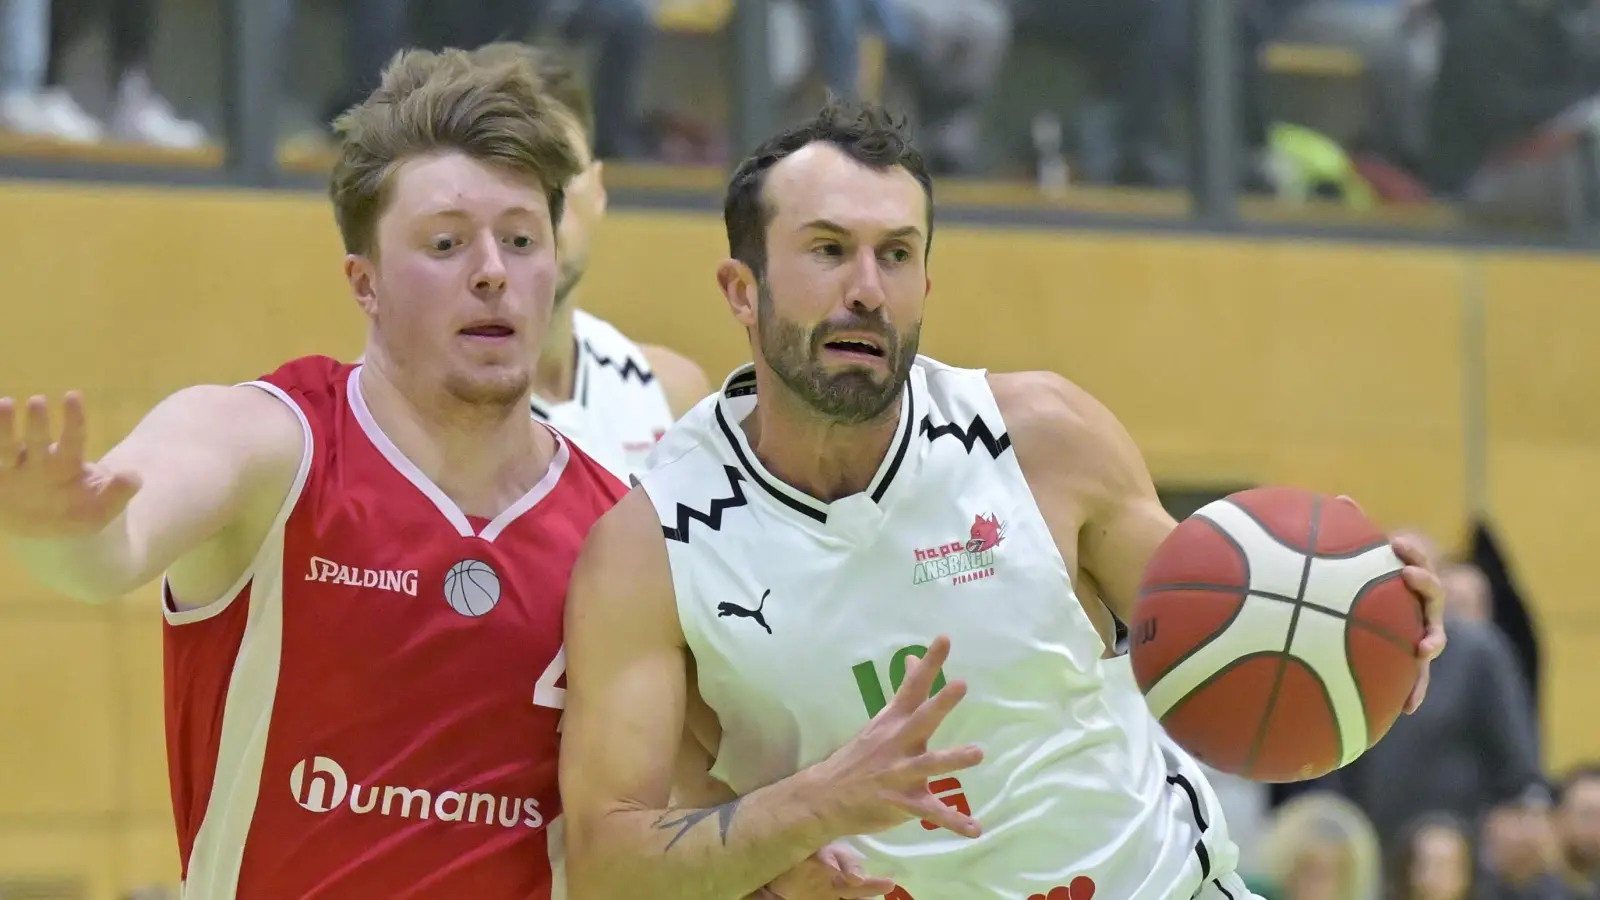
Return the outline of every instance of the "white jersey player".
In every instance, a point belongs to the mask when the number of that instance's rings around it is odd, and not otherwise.
[[[547,347],[544,359],[557,358],[571,373],[567,400],[554,402],[536,394],[531,405],[534,416],[551,424],[623,480],[643,469],[651,450],[677,417],[669,389],[674,388],[681,405],[690,405],[702,395],[703,375],[669,386],[651,363],[652,352],[628,339],[616,327],[580,309],[557,306],[554,316],[570,315],[571,353],[562,355]],[[667,352],[658,348],[654,352],[658,359]]]
[[[516,44],[504,44],[489,50],[530,55],[544,80],[547,95],[571,111],[578,127],[572,137],[585,167],[567,187],[565,211],[558,234],[561,271],[552,318],[540,354],[531,406],[534,417],[549,423],[624,481],[643,467],[654,444],[675,419],[709,392],[706,376],[697,364],[664,347],[636,344],[609,323],[579,308],[577,290],[587,267],[592,233],[606,213],[607,196],[603,181],[603,163],[592,156],[593,111],[582,83],[561,55]]]
[[[874,107],[830,106],[821,116],[766,143],[734,174],[725,210],[733,256],[717,272],[733,314],[750,331],[754,359],[669,431],[636,489],[593,529],[570,586],[566,636],[569,677],[561,761],[571,897],[738,897],[764,889],[788,898],[783,872],[842,841],[858,853],[872,877],[836,875],[829,898],[886,895],[903,900],[1239,900],[1248,896],[1216,800],[1198,767],[1163,735],[1137,691],[1126,658],[1109,658],[1110,611],[1129,620],[1143,568],[1172,527],[1135,445],[1108,410],[1062,378],[1046,373],[997,374],[945,366],[916,354],[927,282],[931,190],[920,160],[889,116]],[[671,806],[671,754],[686,727],[714,757],[726,800]],[[1437,578],[1414,566],[1407,581],[1438,602]],[[1433,614],[1424,656],[1443,642]]]

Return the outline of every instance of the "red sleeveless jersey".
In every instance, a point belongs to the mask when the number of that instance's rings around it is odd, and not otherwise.
[[[312,356],[291,362],[255,384],[288,404],[303,422],[306,446],[298,478],[252,568],[228,595],[198,610],[178,611],[166,602],[165,669],[169,770],[187,900],[392,900],[434,898],[545,900],[561,880],[557,752],[565,683],[561,625],[569,576],[584,536],[625,491],[623,485],[563,438],[543,480],[493,521],[473,520],[400,453],[374,422],[361,396],[358,367]]]

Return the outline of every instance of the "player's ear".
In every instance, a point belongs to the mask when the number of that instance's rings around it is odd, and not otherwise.
[[[608,196],[603,176],[604,163],[600,160],[595,160],[591,163],[595,185],[597,213],[602,214],[606,212],[608,204]]]
[[[756,324],[758,284],[756,276],[748,266],[739,260],[729,258],[723,261],[717,269],[718,284],[736,320],[748,328]]]
[[[344,263],[345,275],[358,305],[370,318],[375,317],[377,312],[374,269],[369,259],[364,255],[351,254],[346,256]]]

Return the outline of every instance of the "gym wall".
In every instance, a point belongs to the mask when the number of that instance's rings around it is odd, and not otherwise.
[[[1462,249],[943,227],[936,242],[924,351],[956,364],[1055,369],[1087,386],[1123,418],[1164,486],[1288,483],[1352,495],[1388,526],[1418,525],[1454,545],[1480,484],[1534,606],[1546,648],[1547,763],[1555,767],[1600,754],[1600,724],[1587,709],[1600,680],[1600,609],[1586,566],[1600,536],[1600,358],[1589,351],[1600,332],[1600,262],[1582,256],[1486,254]],[[360,352],[365,326],[345,291],[333,218],[320,196],[0,183],[0,284],[5,285],[0,393],[86,391],[96,452],[104,450],[162,396],[189,383],[247,380],[296,355],[321,352],[350,359]],[[153,588],[104,609],[49,596],[2,560],[0,576],[0,704],[0,873],[84,880],[85,896],[99,900],[133,885],[176,878],[162,735],[160,619]],[[716,289],[712,270],[726,248],[716,216],[615,211],[598,239],[583,300],[639,339],[668,344],[699,360],[716,379],[749,354]]]

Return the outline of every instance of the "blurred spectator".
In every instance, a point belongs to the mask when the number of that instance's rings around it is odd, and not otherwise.
[[[1078,163],[1083,179],[1089,182],[1177,187],[1185,181],[1185,166],[1174,150],[1170,123],[1171,103],[1190,57],[1190,5],[1196,0],[1151,0],[1133,4],[1120,0],[1015,0],[1019,28],[1061,46],[1085,66],[1093,84],[1096,98],[1081,111],[1077,122]]]
[[[381,71],[393,55],[402,49],[406,42],[408,20],[412,5],[408,0],[342,0],[344,12],[344,34],[343,73],[337,93],[324,111],[322,122],[328,127],[339,115],[365,98],[378,84]]]
[[[788,104],[797,90],[804,87],[808,73],[814,72],[827,91],[840,98],[860,97],[862,68],[861,42],[870,32],[880,35],[890,58],[914,59],[919,53],[918,36],[909,17],[911,6],[935,7],[931,12],[937,19],[943,15],[944,0],[776,0],[771,7],[768,26],[774,84],[781,98],[780,105]]]
[[[1113,0],[1016,0],[1019,21],[1024,28],[1058,40],[1089,66],[1099,97],[1081,114],[1078,131],[1080,169],[1086,181],[1176,187],[1187,182],[1187,159],[1176,151],[1172,125],[1177,112],[1173,100],[1186,101],[1181,111],[1192,121],[1197,65],[1194,35],[1197,0],[1147,0],[1135,4]],[[1239,88],[1241,187],[1253,191],[1271,190],[1273,182],[1269,148],[1264,76],[1257,62],[1261,49],[1287,11],[1302,0],[1237,0],[1238,46],[1235,73]]]
[[[98,124],[84,115],[73,115],[77,105],[59,91],[46,91],[44,85],[49,51],[50,19],[50,0],[0,0],[0,128],[21,134],[49,137],[76,142],[91,142],[99,137]]]
[[[1485,900],[1593,900],[1594,894],[1588,890],[1581,891],[1566,883],[1562,876],[1557,839],[1548,801],[1546,797],[1531,797],[1500,805],[1489,814],[1484,823],[1483,840],[1486,881]]]
[[[1443,42],[1438,79],[1433,95],[1426,175],[1435,189],[1450,194],[1465,195],[1474,174],[1495,154],[1525,139],[1592,94],[1600,83],[1600,50],[1582,17],[1592,15],[1589,0],[1433,0],[1432,5],[1443,27]]]
[[[172,148],[195,148],[205,144],[207,136],[200,124],[178,117],[169,102],[155,91],[148,74],[155,24],[155,0],[52,0],[50,7],[50,44],[46,83],[62,105],[64,117],[80,121],[80,127],[100,132],[100,127],[64,90],[63,66],[69,49],[98,17],[106,22],[110,47],[110,74],[115,96],[109,120],[110,132],[115,139]]]
[[[591,81],[596,120],[595,149],[597,157],[616,159],[638,158],[645,155],[639,134],[640,102],[648,48],[654,33],[654,22],[644,0],[430,0],[421,9],[428,24],[423,45],[471,48],[500,40],[524,40],[535,30],[553,32],[566,42],[594,41],[597,45],[597,56]]]
[[[911,32],[899,54],[906,63],[920,123],[920,144],[932,168],[937,174],[970,173],[982,168],[984,105],[999,80],[1011,41],[1012,19],[1006,0],[879,0],[899,14]]]
[[[1459,621],[1488,622],[1493,621],[1493,604],[1490,585],[1484,573],[1474,565],[1462,563],[1443,566],[1439,574],[1446,591],[1446,613],[1451,622]]]
[[[1563,780],[1557,818],[1557,835],[1568,879],[1574,887],[1600,894],[1600,763],[1593,763],[1574,770]]]
[[[1418,167],[1424,154],[1429,94],[1438,62],[1439,29],[1435,20],[1417,13],[1424,0],[1305,0],[1288,14],[1275,38],[1288,41],[1337,46],[1356,52],[1363,60],[1367,122],[1361,138],[1364,147],[1408,168]]]
[[[1465,823],[1448,813],[1430,813],[1421,817],[1408,826],[1393,845],[1387,868],[1390,900],[1481,900],[1474,886],[1477,869],[1474,859],[1472,835]]]
[[[802,0],[809,20],[813,53],[820,76],[828,90],[839,97],[856,98],[859,94],[860,62],[859,42],[866,26],[868,0]]]
[[[1538,632],[1531,609],[1513,575],[1512,567],[1488,521],[1479,518],[1473,522],[1470,536],[1469,560],[1485,575],[1490,587],[1492,621],[1509,640],[1516,653],[1533,699],[1531,706],[1536,717],[1541,707],[1540,650]]]
[[[1300,795],[1278,809],[1263,840],[1261,852],[1263,874],[1272,882],[1266,889],[1277,900],[1379,900],[1381,888],[1381,849],[1376,833],[1367,818],[1350,801],[1328,792],[1314,791]]]

